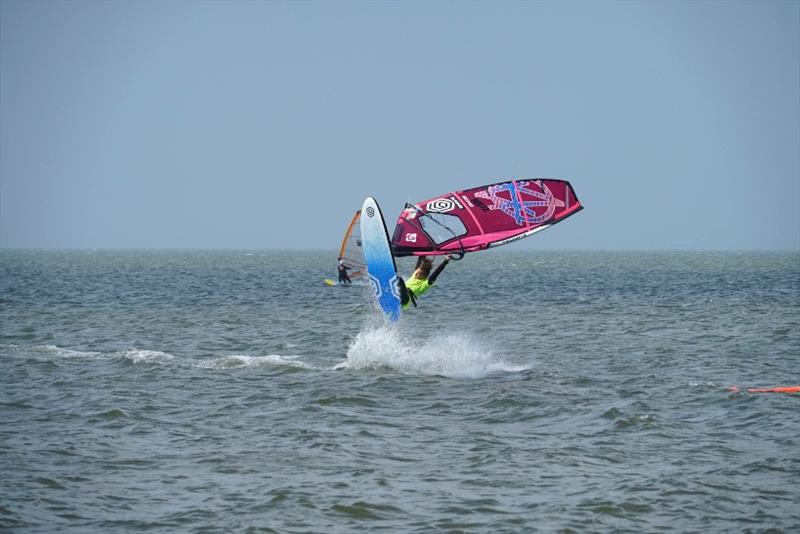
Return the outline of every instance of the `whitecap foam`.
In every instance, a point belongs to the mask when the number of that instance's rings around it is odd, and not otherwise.
[[[35,346],[28,350],[33,353],[46,354],[64,358],[97,358],[101,356],[100,353],[92,351],[81,351],[62,348],[55,345],[43,345],[41,346]]]
[[[136,364],[143,363],[154,363],[163,364],[171,362],[175,359],[175,356],[164,352],[131,348],[121,354],[122,356]]]
[[[209,359],[198,363],[197,366],[206,369],[222,369],[235,368],[258,367],[289,367],[306,369],[310,368],[306,363],[297,360],[298,356],[285,356],[274,354],[265,356],[233,355]]]
[[[427,340],[413,339],[406,339],[399,327],[393,326],[368,327],[358,334],[347,352],[347,360],[336,365],[334,369],[374,369],[387,368],[411,375],[432,375],[456,378],[481,378],[494,373],[505,372],[522,372],[529,367],[509,365],[495,356],[492,350],[483,343],[464,333],[454,333],[443,335],[435,335]]]

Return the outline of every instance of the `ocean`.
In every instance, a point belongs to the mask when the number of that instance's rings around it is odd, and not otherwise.
[[[800,252],[650,252],[522,251],[511,247],[469,255],[448,265],[434,288],[393,327],[382,322],[366,286],[327,287],[322,279],[337,277],[334,251],[0,251],[0,530],[19,532],[464,532],[797,532],[800,528],[800,395],[733,392],[729,387],[800,385]],[[410,272],[410,260],[402,260],[401,273]]]

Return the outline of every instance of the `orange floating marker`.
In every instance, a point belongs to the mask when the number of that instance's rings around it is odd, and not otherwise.
[[[791,394],[796,393],[800,393],[800,384],[795,386],[780,386],[764,388],[746,388],[747,393],[787,393]],[[735,393],[741,391],[737,386],[733,386],[728,389]]]
[[[748,388],[746,392],[753,393],[800,393],[800,385],[796,386],[781,386],[766,388]]]

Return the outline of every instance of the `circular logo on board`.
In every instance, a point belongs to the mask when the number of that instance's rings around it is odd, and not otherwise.
[[[454,202],[449,199],[441,198],[429,202],[426,206],[427,211],[432,212],[439,213],[443,213],[448,212],[453,210],[455,206]]]
[[[366,209],[366,213],[369,218],[373,217],[375,213],[375,211],[373,207],[367,207]]]

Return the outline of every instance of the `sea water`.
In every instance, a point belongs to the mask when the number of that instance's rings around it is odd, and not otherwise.
[[[499,250],[470,255],[447,266],[434,288],[394,326],[382,322],[366,286],[327,287],[322,280],[336,274],[335,252],[193,251],[0,251],[0,529],[30,532],[224,531],[229,532],[418,532],[753,531],[798,532],[800,518],[800,395],[733,393],[729,386],[800,385],[800,255],[796,252],[527,252]],[[406,275],[412,266],[406,259],[399,264]]]

